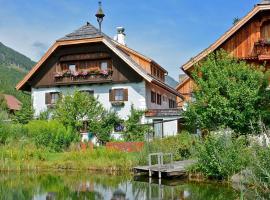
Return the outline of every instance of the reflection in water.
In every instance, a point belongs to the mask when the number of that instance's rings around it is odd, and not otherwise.
[[[228,186],[224,186],[215,184],[199,184],[180,182],[176,180],[168,181],[163,181],[161,185],[154,181],[149,182],[148,179],[135,181],[131,176],[115,176],[105,175],[69,173],[44,173],[40,174],[0,174],[0,199],[11,200],[15,199],[24,200],[32,199],[37,200],[79,199],[108,200],[131,200],[135,199],[142,200],[154,199],[185,200],[198,200],[203,199],[212,200],[232,200],[239,199],[240,194]]]

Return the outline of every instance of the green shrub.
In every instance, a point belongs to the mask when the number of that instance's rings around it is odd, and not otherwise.
[[[131,107],[130,114],[124,124],[125,126],[125,128],[123,136],[126,142],[127,141],[144,141],[145,139],[145,134],[149,132],[149,127],[141,124],[141,118],[143,117],[144,113],[144,111],[142,110],[135,109],[133,105]]]
[[[169,137],[162,139],[155,139],[148,144],[146,144],[143,150],[140,154],[140,159],[139,159],[141,164],[145,164],[147,160],[148,156],[148,154],[152,153],[156,153],[160,152],[165,153],[172,153],[173,155],[173,160],[177,161],[179,160],[183,160],[191,158],[194,154],[195,146],[197,139],[195,136],[185,132],[182,133],[176,136]],[[164,160],[167,161],[167,159]]]
[[[265,190],[265,189],[270,190],[270,147],[265,147],[255,146],[257,147],[253,147],[252,156],[251,169],[253,173],[254,177],[255,184]]]
[[[26,135],[27,137],[27,132],[23,125],[19,124],[5,123],[0,123],[0,143],[3,144],[10,142],[14,140],[17,140],[25,137]]]
[[[224,179],[228,178],[232,175],[239,172],[247,166],[249,161],[248,152],[243,139],[233,139],[229,136],[224,134],[222,135],[218,135],[210,134],[205,140],[201,141],[196,145],[197,155],[198,162],[195,165],[193,169],[197,171],[210,178],[219,179]]]
[[[75,141],[78,141],[79,135],[70,128],[68,128],[64,127],[64,125],[57,121],[52,120],[50,121],[42,121],[36,120],[38,121],[32,121],[28,124],[26,126],[27,129],[30,137],[31,137],[38,148],[47,147],[51,150],[54,151],[62,151],[68,148],[71,143]]]

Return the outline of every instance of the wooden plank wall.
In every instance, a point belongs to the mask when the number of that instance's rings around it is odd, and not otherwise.
[[[51,87],[56,85],[54,79],[54,74],[57,68],[59,59],[64,55],[77,54],[91,53],[100,52],[105,52],[109,54],[112,60],[112,68],[113,72],[112,81],[113,83],[134,82],[139,82],[143,79],[132,69],[114,53],[107,47],[104,44],[98,43],[92,44],[74,45],[65,47],[61,47],[56,50],[43,64],[38,72],[37,71],[30,81],[33,87]]]

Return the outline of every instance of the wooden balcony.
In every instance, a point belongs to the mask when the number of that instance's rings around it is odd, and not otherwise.
[[[56,73],[54,76],[56,86],[57,85],[63,85],[78,84],[76,85],[82,84],[101,83],[107,83],[112,82],[112,71],[107,72],[109,73],[100,73],[98,72],[94,74],[95,73],[79,73],[73,74],[65,72],[66,73]]]
[[[258,60],[270,60],[270,43],[269,41],[265,41],[261,40],[260,41],[255,43],[254,46],[255,52],[258,58]]]

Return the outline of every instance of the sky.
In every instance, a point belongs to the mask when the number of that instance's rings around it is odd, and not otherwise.
[[[177,80],[180,73],[184,73],[179,69],[183,64],[213,43],[232,26],[234,17],[241,18],[247,14],[260,0],[153,0],[102,0],[103,10],[106,15],[102,26],[103,32],[112,37],[116,34],[116,27],[121,26],[125,27],[127,36],[126,38],[127,46],[153,59],[166,69],[173,78]],[[98,6],[98,0],[0,0],[0,42],[16,50],[29,57],[34,61],[38,61],[51,45],[58,39],[84,25],[88,21],[97,27],[98,26],[95,16]]]

